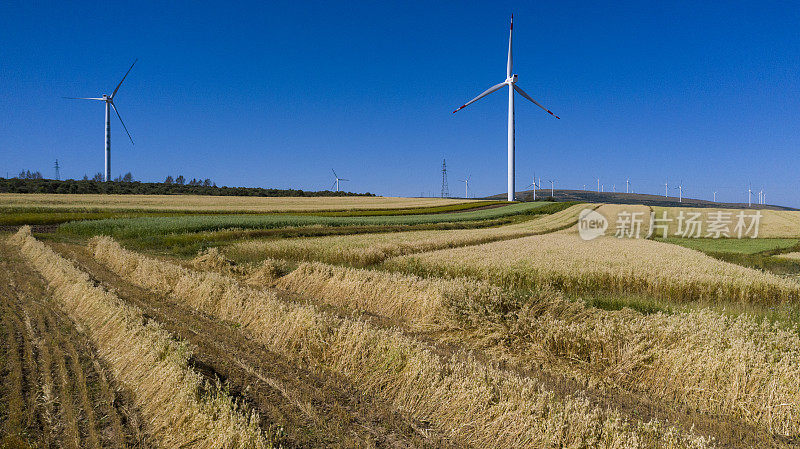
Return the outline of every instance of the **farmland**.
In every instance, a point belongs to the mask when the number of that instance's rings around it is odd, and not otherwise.
[[[423,447],[438,448],[577,447],[620,448],[795,447],[800,434],[800,282],[738,261],[737,257],[770,260],[797,250],[798,234],[779,212],[764,223],[768,239],[614,238],[620,210],[641,212],[646,233],[651,207],[543,202],[504,205],[482,202],[347,197],[343,198],[239,198],[243,203],[213,204],[216,199],[194,199],[182,205],[170,198],[125,199],[107,204],[108,212],[134,215],[75,221],[33,232],[26,226],[0,237],[2,273],[0,426],[4,446],[108,447]],[[12,207],[37,207],[44,216],[93,208],[94,197],[47,205],[48,198],[19,196]],[[575,229],[579,214],[589,208],[609,217],[607,236],[584,241]]]

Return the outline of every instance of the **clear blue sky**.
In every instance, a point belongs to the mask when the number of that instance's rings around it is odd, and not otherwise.
[[[439,194],[441,158],[447,157],[451,193],[464,194],[460,179],[469,172],[476,195],[506,192],[506,93],[500,91],[453,116],[453,109],[504,78],[509,14],[515,14],[515,70],[522,88],[563,118],[559,121],[517,97],[517,188],[525,188],[534,171],[543,179],[557,178],[557,187],[582,188],[600,176],[608,191],[614,183],[619,192],[628,176],[638,192],[662,193],[665,178],[672,186],[683,180],[686,196],[708,198],[715,189],[720,200],[746,201],[746,183],[765,188],[768,202],[800,206],[800,32],[800,10],[794,2],[361,2],[227,2],[91,3],[10,1],[0,4],[0,171],[13,174],[26,167],[52,177],[54,159],[60,159],[63,177],[83,177],[103,170],[103,104],[65,100],[61,96],[94,96],[111,91],[135,57],[140,59],[118,94],[117,104],[137,144],[132,147],[116,117],[112,123],[113,176],[130,170],[138,180],[161,181],[167,174],[212,178],[217,184],[312,189],[330,188],[333,169],[351,181],[346,188],[388,195]]]

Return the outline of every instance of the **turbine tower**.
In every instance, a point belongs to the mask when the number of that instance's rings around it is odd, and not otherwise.
[[[55,172],[55,180],[60,180],[60,166],[57,159],[56,158],[54,166]]]
[[[508,85],[508,187],[507,201],[514,201],[515,189],[515,165],[514,114],[514,91],[535,104],[550,114],[559,119],[555,114],[534,100],[526,93],[521,88],[516,85],[518,76],[512,72],[513,63],[512,48],[513,26],[513,16],[512,14],[510,27],[507,66],[507,77],[505,81],[496,85],[491,87],[476,97],[455,110],[453,114],[482,98]]]
[[[134,66],[138,59],[136,59],[114,90],[111,95],[104,94],[99,98],[75,97],[62,97],[69,99],[105,101],[105,166],[104,181],[109,182],[111,179],[111,137],[110,114],[110,109],[113,108],[124,128],[132,144],[134,144],[132,138],[113,101],[115,96],[121,85]]]
[[[682,202],[682,179],[680,183],[677,187],[674,188],[678,190],[679,190],[679,202]]]
[[[627,179],[626,180],[626,193],[630,193],[629,190],[630,182],[629,178]]]
[[[551,198],[554,198],[554,185],[556,181],[557,180],[549,180],[549,181],[551,184]]]
[[[665,197],[668,197],[668,183],[669,182],[665,181]]]
[[[749,183],[748,188],[748,207],[751,207],[751,195],[752,193],[751,186]]]
[[[465,179],[461,180],[458,181],[460,182],[464,182],[465,184],[465,198],[469,198],[468,191],[468,184],[470,180],[471,175],[468,175]]]
[[[332,171],[335,177],[335,181],[332,185],[332,189],[335,185],[336,192],[340,192],[340,187],[339,185],[340,181],[349,181],[349,179],[341,178],[339,178],[335,171],[332,168]]]

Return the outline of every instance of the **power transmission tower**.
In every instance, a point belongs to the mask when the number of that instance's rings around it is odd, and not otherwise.
[[[55,180],[60,180],[59,164],[57,159],[56,158],[54,166],[55,172]]]
[[[442,180],[441,197],[444,198],[448,198],[449,196],[449,191],[448,187],[447,176],[446,162],[443,158],[442,171]]]

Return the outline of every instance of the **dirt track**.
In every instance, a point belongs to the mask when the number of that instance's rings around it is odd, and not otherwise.
[[[49,298],[43,282],[24,262],[16,252],[0,241],[0,332],[2,336],[0,384],[0,447],[151,447],[141,428],[141,421],[120,386],[116,384],[98,359],[89,341]]]

